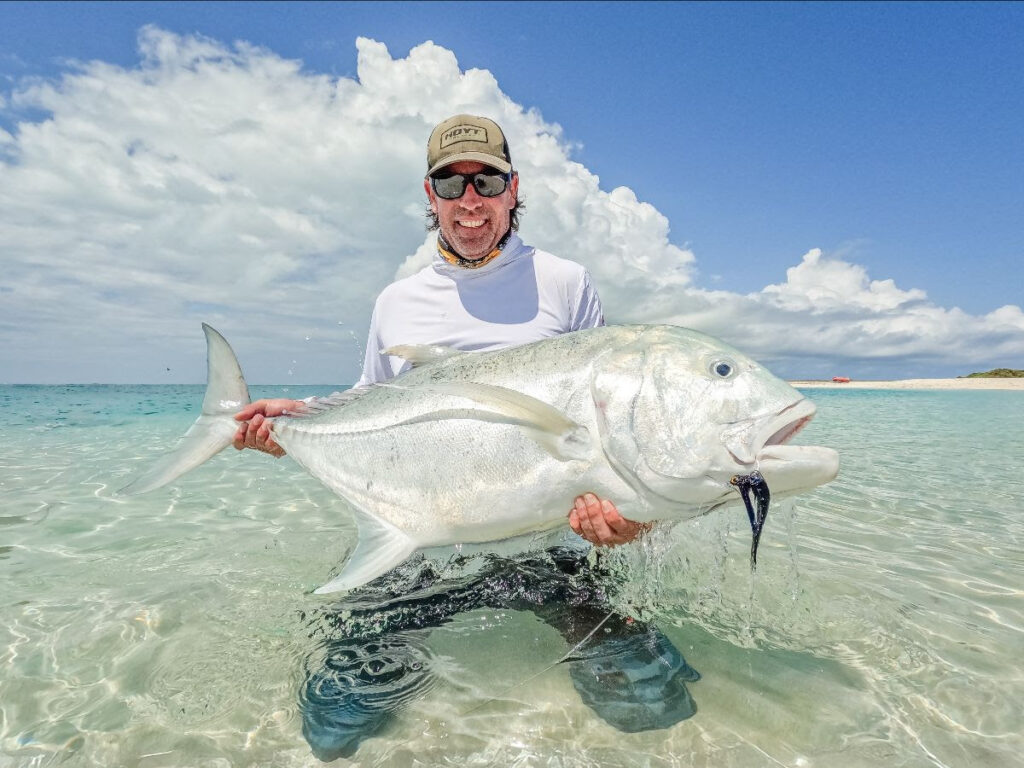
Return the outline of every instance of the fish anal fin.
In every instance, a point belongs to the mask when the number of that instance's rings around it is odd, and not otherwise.
[[[328,582],[314,591],[315,594],[327,594],[356,588],[382,575],[403,562],[417,549],[416,543],[407,535],[392,525],[380,519],[361,512],[357,512],[358,540],[357,545],[339,574]]]

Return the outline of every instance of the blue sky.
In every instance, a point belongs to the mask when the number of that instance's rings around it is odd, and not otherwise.
[[[744,297],[787,282],[787,272],[814,248],[874,281],[891,281],[902,297],[884,308],[886,319],[924,302],[943,311],[940,320],[952,335],[960,323],[955,308],[976,320],[1024,298],[1024,236],[1020,225],[1024,186],[1024,69],[1024,5],[973,3],[626,4],[622,3],[518,3],[111,3],[0,3],[0,121],[19,152],[27,139],[23,127],[53,120],[52,102],[15,96],[39,79],[58,84],[92,61],[129,73],[140,69],[140,31],[149,24],[180,41],[198,35],[229,50],[243,40],[280,59],[301,61],[301,76],[358,80],[357,37],[382,42],[396,62],[427,41],[455,55],[460,71],[487,70],[501,93],[524,111],[535,110],[571,161],[598,178],[601,192],[625,186],[667,220],[666,241],[686,253],[687,289]],[[857,375],[954,375],[965,372],[953,356],[942,357],[938,335],[922,347],[839,345],[831,333],[796,349],[769,343],[764,333],[751,335],[758,353],[789,375],[810,375],[841,366]],[[990,351],[970,363],[1024,367],[1015,316],[1004,315],[961,342],[969,349],[991,342]],[[706,329],[715,332],[759,321],[737,305],[730,324],[720,317]],[[55,377],[42,358],[4,380]],[[374,294],[409,254],[395,253],[388,268],[365,286]],[[664,308],[652,321],[699,321],[703,314]],[[315,381],[333,381],[329,364],[308,369]],[[97,299],[116,303],[126,287],[113,285]],[[899,334],[913,333],[928,321],[897,322]],[[25,263],[41,263],[29,253],[38,239],[13,256]],[[358,336],[366,330],[354,316],[340,320]],[[89,381],[100,372],[83,361],[80,375]],[[570,231],[558,253],[572,258]],[[745,336],[736,330],[729,340],[743,348]],[[647,320],[623,308],[622,320]],[[56,90],[71,100],[73,88],[58,85]],[[824,310],[812,301],[808,311],[818,318]],[[644,302],[641,292],[618,301]],[[124,372],[145,380],[145,369]],[[0,317],[11,328],[20,318]]]

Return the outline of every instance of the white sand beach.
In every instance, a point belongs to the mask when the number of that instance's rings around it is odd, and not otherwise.
[[[1007,390],[1024,391],[1024,378],[934,378],[932,379],[875,380],[855,380],[845,383],[840,383],[822,380],[794,380],[789,382],[792,386],[800,388],[871,389],[914,390]]]

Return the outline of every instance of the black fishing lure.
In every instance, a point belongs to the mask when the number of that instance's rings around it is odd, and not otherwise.
[[[747,475],[736,475],[729,482],[738,489],[745,505],[753,534],[751,552],[751,570],[756,569],[756,558],[759,541],[770,503],[770,492],[768,486],[760,472],[756,470]],[[756,513],[751,501],[752,492],[757,505]]]

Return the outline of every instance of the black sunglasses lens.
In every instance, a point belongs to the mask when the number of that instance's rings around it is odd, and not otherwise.
[[[433,177],[432,182],[435,193],[440,197],[444,199],[456,199],[461,197],[465,191],[466,183],[466,177],[461,175],[452,175],[444,177]]]
[[[477,174],[473,176],[473,183],[476,190],[481,196],[488,197],[492,197],[497,196],[504,192],[506,187],[506,177],[503,175]]]
[[[471,181],[478,194],[484,197],[494,197],[503,193],[507,185],[507,175],[478,173],[469,175],[457,174],[432,178],[433,189],[438,196],[444,199],[458,199],[464,194],[467,183]]]

